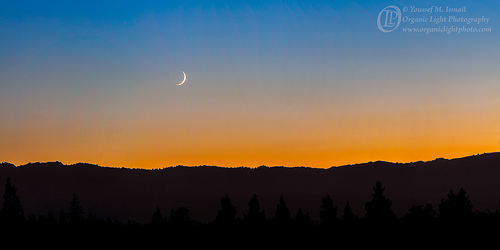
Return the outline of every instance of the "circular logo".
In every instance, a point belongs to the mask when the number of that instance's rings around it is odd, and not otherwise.
[[[385,33],[391,32],[396,29],[399,25],[402,17],[400,9],[398,7],[393,5],[394,6],[388,6],[383,9],[379,14],[377,20],[377,25],[379,30]]]

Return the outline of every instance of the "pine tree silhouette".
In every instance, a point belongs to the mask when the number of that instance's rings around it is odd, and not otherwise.
[[[174,210],[172,209],[170,217],[169,223],[175,227],[182,226],[188,226],[192,222],[190,217],[189,214],[189,210],[185,207],[181,207],[176,210]]]
[[[157,207],[155,212],[153,213],[152,220],[151,224],[154,226],[159,226],[164,224],[166,220],[166,218],[164,218],[159,207]]]
[[[215,219],[216,224],[220,225],[224,225],[227,226],[235,223],[237,219],[236,218],[236,208],[231,202],[231,201],[226,193],[226,195],[220,199],[221,205],[221,209],[219,210],[217,215]]]
[[[456,196],[451,189],[449,193],[446,198],[441,199],[441,203],[438,205],[439,217],[444,218],[455,218],[468,216],[472,215],[474,206],[471,201],[466,194],[465,189],[461,188]]]
[[[320,216],[321,224],[324,225],[328,225],[330,226],[337,222],[337,214],[338,210],[337,206],[334,206],[332,200],[328,194],[326,197],[322,198],[322,203],[320,211]]]
[[[68,221],[67,223],[67,218],[66,214],[62,208],[59,215],[59,224],[65,226],[63,225],[67,225]]]
[[[49,211],[47,217],[48,222],[50,225],[54,225],[58,222],[57,221],[53,215],[51,211]]]
[[[283,197],[283,195],[280,195],[278,204],[276,209],[275,214],[274,222],[281,226],[285,226],[290,224],[291,222],[291,217],[290,210],[287,206],[285,201]]]
[[[302,228],[308,227],[313,225],[313,222],[310,217],[308,213],[304,214],[303,210],[300,207],[293,219],[293,222],[297,227]]]
[[[410,208],[403,218],[407,222],[423,224],[424,223],[429,223],[434,219],[436,215],[436,211],[433,208],[431,204],[428,203],[424,206],[419,206],[415,205],[411,207]]]
[[[2,209],[0,210],[0,214],[3,221],[7,223],[21,223],[24,219],[23,209],[19,198],[16,193],[18,188],[11,184],[11,180],[9,176],[6,181],[4,194],[3,195],[4,200]]]
[[[370,222],[392,222],[396,220],[396,217],[394,213],[391,208],[392,203],[389,198],[386,198],[383,194],[385,188],[383,188],[381,182],[377,182],[373,188],[374,194],[372,194],[372,200],[365,204],[365,208],[366,212],[365,219]]]
[[[349,202],[346,202],[346,204],[343,211],[344,212],[342,218],[342,220],[343,224],[348,225],[348,224],[351,225],[355,223],[359,220],[359,217],[357,216],[353,213]]]
[[[249,208],[248,213],[244,213],[243,216],[243,222],[244,222],[251,225],[261,225],[265,223],[266,219],[265,210],[261,210],[260,208],[260,204],[258,200],[258,198],[256,194],[254,194],[252,198],[250,200],[248,204]]]
[[[82,222],[83,220],[83,210],[81,206],[77,196],[76,193],[73,193],[73,197],[70,203],[69,210],[69,223],[72,224],[77,224]]]

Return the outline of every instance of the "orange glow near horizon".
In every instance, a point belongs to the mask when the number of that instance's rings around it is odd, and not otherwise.
[[[487,124],[500,124],[500,119],[491,112],[474,110],[468,112],[448,110],[439,114],[428,112],[407,112],[397,115],[397,111],[381,112],[372,111],[336,114],[337,119],[327,119],[317,114],[311,115],[306,119],[299,119],[289,114],[284,114],[278,119],[265,116],[255,120],[250,119],[243,114],[212,120],[187,115],[180,114],[174,122],[166,119],[151,120],[146,118],[149,114],[142,114],[144,119],[132,120],[125,125],[110,121],[85,124],[83,120],[68,121],[63,124],[48,122],[36,127],[24,127],[5,129],[1,131],[17,131],[22,137],[15,137],[5,132],[2,136],[7,139],[2,144],[3,160],[19,166],[31,162],[58,161],[68,164],[83,162],[112,167],[143,168],[160,168],[179,165],[193,166],[212,165],[227,167],[285,166],[290,167],[301,166],[323,168],[373,161],[408,162],[432,160],[436,158],[454,158],[483,153],[499,151],[500,145],[498,138],[499,128]],[[205,121],[202,126],[198,121]]]

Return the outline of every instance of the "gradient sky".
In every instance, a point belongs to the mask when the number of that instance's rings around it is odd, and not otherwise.
[[[0,160],[18,165],[30,162],[59,161],[68,164],[83,162],[115,167],[158,168],[178,165],[259,166],[295,166],[326,167],[380,160],[402,162],[460,157],[479,153],[500,151],[500,20],[500,3],[495,1],[307,1],[25,1],[2,1],[0,15]],[[489,23],[402,23],[393,32],[383,33],[377,27],[377,18],[382,9],[390,5],[423,8],[434,6],[466,7],[466,13],[402,13],[408,17],[452,16],[469,18],[488,17]],[[492,29],[488,32],[438,33],[407,33],[402,28],[437,27],[441,25]],[[183,86],[175,85],[183,80],[182,70],[188,75]]]

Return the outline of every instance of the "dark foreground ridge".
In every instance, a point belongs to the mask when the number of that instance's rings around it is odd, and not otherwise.
[[[428,237],[440,237],[445,231],[453,235],[474,233],[485,237],[496,231],[484,230],[493,226],[498,229],[500,197],[500,153],[490,153],[451,160],[437,159],[433,161],[402,164],[383,162],[376,162],[325,169],[271,167],[247,168],[191,167],[174,167],[156,170],[106,168],[88,164],[64,165],[58,162],[48,163],[33,163],[17,167],[7,163],[0,164],[0,179],[6,180],[2,213],[2,227],[22,227],[24,231],[47,232],[47,228],[63,233],[79,230],[98,232],[108,235],[144,234],[153,237],[156,233],[180,236],[201,234],[209,240],[218,235],[232,235],[233,239],[240,237],[266,237],[279,234],[283,237],[306,235],[314,238],[334,234],[345,240],[354,235],[377,236],[374,241],[385,235],[397,236],[401,239],[424,233]]]

